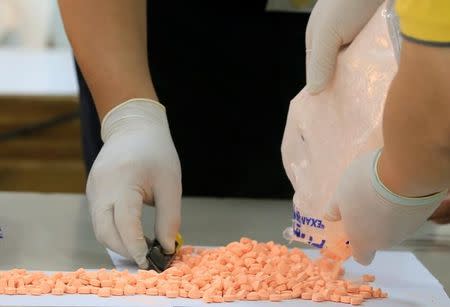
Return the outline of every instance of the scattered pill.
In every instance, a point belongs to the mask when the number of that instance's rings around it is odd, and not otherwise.
[[[166,291],[166,297],[171,298],[175,298],[179,296],[179,291],[177,290],[170,290]]]
[[[312,292],[304,292],[303,294],[302,292],[301,299],[307,300],[311,300],[312,298]]]
[[[70,294],[76,294],[77,292],[77,288],[73,286],[66,286],[65,291],[65,293]]]
[[[366,285],[361,285],[359,289],[360,289],[360,291],[372,292],[373,288],[372,286]]]
[[[368,299],[372,297],[372,296],[371,292],[365,291],[360,291],[359,293],[364,299]]]
[[[112,280],[108,279],[104,279],[106,280],[101,280],[101,286],[102,288],[106,287],[110,288],[108,287],[112,287]]]
[[[373,288],[369,283],[375,280],[375,276],[367,274],[362,276],[360,282],[343,280],[344,271],[342,267],[343,262],[335,257],[311,260],[299,249],[295,248],[290,250],[285,246],[278,245],[273,242],[259,243],[248,238],[243,238],[239,241],[231,243],[224,247],[209,249],[186,247],[182,249],[170,268],[162,273],[140,270],[135,274],[126,271],[100,269],[96,271],[87,271],[81,268],[73,272],[58,272],[48,275],[42,272],[29,272],[23,269],[15,269],[8,271],[0,271],[0,294],[15,295],[36,295],[93,294],[102,297],[128,295],[159,295],[175,298],[179,297],[197,299],[210,303],[232,302],[238,300],[248,300],[252,301],[267,300],[274,302],[295,299],[311,300],[317,302],[328,301],[359,305],[366,299],[387,297],[387,293],[378,288]]]
[[[123,294],[127,296],[132,296],[136,294],[136,290],[134,286],[129,285],[125,285],[124,289],[123,290]]]
[[[363,299],[358,297],[352,297],[350,301],[351,304],[354,305],[361,305],[363,303]]]
[[[100,288],[99,287],[91,286],[90,285],[90,290],[91,294],[93,294],[97,295]]]
[[[14,287],[7,287],[4,289],[4,293],[7,295],[15,295],[16,293],[16,288]]]
[[[89,286],[80,286],[78,289],[78,294],[90,294],[91,292],[91,290]]]
[[[42,294],[42,292],[41,288],[37,288],[37,287],[35,288],[31,288],[30,294],[36,296],[38,296]]]
[[[101,297],[107,297],[111,296],[111,292],[110,288],[106,287],[107,288],[101,288],[98,290],[98,294],[97,295]]]
[[[374,275],[366,274],[362,276],[363,281],[368,282],[373,282],[375,281],[375,277]]]
[[[53,288],[51,292],[52,295],[63,295],[64,293],[64,289],[62,288]]]
[[[24,295],[28,294],[28,292],[27,288],[23,286],[24,287],[20,287],[16,289],[16,294],[19,295]]]
[[[330,295],[330,300],[333,302],[340,302],[340,295],[335,294],[331,294],[333,295]]]
[[[311,297],[311,300],[315,302],[320,302],[324,301],[324,298],[322,294],[320,293],[313,293]]]
[[[341,303],[345,303],[350,304],[351,302],[352,297],[350,296],[341,296],[340,301]]]
[[[89,282],[89,284],[95,287],[99,287],[101,284],[99,280],[95,279],[90,279]]]

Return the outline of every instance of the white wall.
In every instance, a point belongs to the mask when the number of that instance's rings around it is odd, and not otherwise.
[[[68,48],[69,45],[65,36],[56,0],[0,0],[0,47],[8,46],[21,47],[35,49],[43,49],[52,46],[63,48]]]

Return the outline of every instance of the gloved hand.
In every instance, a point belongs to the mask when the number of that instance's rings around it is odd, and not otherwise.
[[[311,94],[316,94],[324,90],[333,77],[338,53],[341,46],[352,42],[356,36],[370,19],[384,0],[318,0],[312,11],[306,30],[306,59],[307,81],[306,89]]]
[[[175,238],[179,228],[181,211],[181,171],[179,159],[171,137],[164,106],[154,101],[142,99],[134,99],[123,103],[110,111],[102,121],[101,134],[104,144],[92,167],[88,178],[86,192],[90,207],[90,211],[94,230],[97,240],[110,249],[128,258],[134,259],[140,268],[147,269],[148,263],[145,257],[148,249],[144,235],[141,222],[143,203],[155,204],[155,236],[161,244],[166,253],[173,253],[175,249]]]
[[[371,263],[377,250],[389,248],[401,242],[416,231],[430,216],[447,195],[447,190],[427,197],[415,198],[408,198],[397,195],[388,190],[381,182],[377,173],[377,165],[380,151],[376,151],[365,155],[351,163],[340,180],[338,187],[326,209],[325,219],[332,221],[341,221],[351,245],[354,259],[365,266]]]

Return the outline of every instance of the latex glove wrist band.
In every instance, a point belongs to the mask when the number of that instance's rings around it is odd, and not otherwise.
[[[149,117],[155,120],[155,122],[161,122],[161,116],[155,116],[155,114],[160,113],[159,111],[163,112],[165,118],[165,107],[160,103],[154,100],[150,99],[137,98],[133,98],[122,103],[116,106],[107,113],[103,119],[101,125],[101,136],[104,143],[112,133],[114,129],[118,122],[124,120],[133,118],[135,120],[140,118],[144,121],[148,121]]]
[[[382,182],[378,174],[378,162],[382,152],[382,149],[379,149],[377,153],[374,157],[373,166],[373,171],[371,177],[371,182],[376,192],[387,201],[400,205],[411,206],[421,206],[432,205],[445,199],[449,190],[446,190],[432,195],[421,197],[407,197],[396,194],[389,190]]]

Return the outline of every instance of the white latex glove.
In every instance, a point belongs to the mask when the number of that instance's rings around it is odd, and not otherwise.
[[[381,182],[376,171],[380,151],[375,151],[352,162],[341,179],[338,187],[326,211],[325,219],[332,221],[342,221],[344,228],[353,251],[353,256],[356,261],[364,265],[371,263],[377,250],[389,248],[401,242],[416,231],[431,215],[447,195],[447,191],[421,198],[408,198],[397,195],[388,190]]]
[[[86,192],[90,205],[90,210],[94,230],[97,240],[110,249],[126,257],[134,259],[140,268],[147,269],[148,263],[145,257],[148,249],[144,235],[141,220],[143,207],[143,203],[155,204],[155,236],[167,253],[173,253],[175,249],[175,237],[179,230],[181,210],[181,195],[182,191],[180,162],[171,137],[164,106],[152,100],[134,99],[123,103],[112,110],[103,119],[101,133],[104,145],[95,161],[88,178]]]
[[[311,94],[316,94],[322,91],[331,80],[334,74],[338,52],[343,45],[351,43],[356,36],[370,19],[384,0],[318,0],[312,11],[306,30],[306,59],[307,81],[306,89]]]

